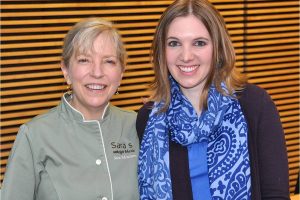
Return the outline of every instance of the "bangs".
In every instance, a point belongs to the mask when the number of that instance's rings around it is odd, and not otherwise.
[[[96,38],[100,33],[100,31],[98,31],[95,29],[92,31],[85,29],[77,34],[73,39],[72,44],[74,50],[73,54],[76,58],[79,55],[87,55],[92,52],[89,51],[92,49],[93,49],[93,43]]]
[[[114,36],[112,35],[114,34],[110,34],[110,29],[101,30],[97,29],[95,29],[92,31],[86,30],[79,34],[73,39],[74,55],[76,57],[79,55],[88,55],[94,53],[95,50],[93,46],[96,39],[100,34],[104,34],[106,37],[106,41],[109,40],[114,44],[116,51],[117,49],[117,48]]]

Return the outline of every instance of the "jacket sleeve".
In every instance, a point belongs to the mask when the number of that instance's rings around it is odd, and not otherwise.
[[[35,179],[34,172],[33,157],[27,133],[27,129],[25,125],[22,125],[18,133],[8,160],[8,163],[5,174],[1,191],[2,200],[20,200],[18,199],[27,200],[33,200],[34,198]]]
[[[139,109],[137,116],[136,124],[136,128],[140,143],[141,143],[144,133],[146,127],[150,112],[154,103],[153,102],[149,102],[145,104]]]
[[[260,195],[254,192],[253,195],[254,199],[256,199],[255,195],[259,195],[262,200],[268,199],[277,200],[289,199],[289,183],[288,164],[286,147],[284,135],[278,112],[274,103],[265,90],[261,89],[254,85],[250,85],[250,89],[248,88],[249,93],[245,95],[247,104],[242,105],[246,111],[246,118],[248,122],[249,130],[249,142],[251,166],[251,173],[252,187],[260,188],[256,192],[260,193]]]
[[[188,156],[188,152],[187,148],[176,143],[170,140],[169,142],[170,146],[169,145],[170,151],[170,171],[172,183],[172,190],[173,200],[183,200],[181,199],[189,200],[193,199],[192,189],[190,179],[189,169]],[[154,102],[149,102],[144,105],[141,108],[138,113],[136,124],[136,128],[141,143],[149,116],[153,106]]]
[[[258,159],[260,171],[261,179],[261,185],[262,199],[289,199],[289,189],[288,166],[287,154],[284,135],[280,120],[279,115],[274,104],[269,96],[264,92],[263,101],[263,105],[260,116],[258,132],[259,138],[258,142],[259,148],[259,155]]]

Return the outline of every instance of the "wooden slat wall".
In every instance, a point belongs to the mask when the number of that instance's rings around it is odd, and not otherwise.
[[[61,51],[62,39],[71,26],[83,18],[93,16],[101,17],[113,21],[123,37],[128,54],[128,62],[127,69],[121,86],[119,95],[114,96],[112,103],[123,108],[137,110],[142,104],[142,97],[148,96],[147,83],[153,79],[153,72],[149,63],[149,49],[157,22],[162,12],[172,1],[149,0],[143,1],[123,1],[119,0],[109,1],[68,1],[64,4],[59,1],[26,1],[2,0],[1,5],[1,158],[1,183],[3,177],[10,150],[19,126],[38,114],[45,112],[58,103],[62,94],[66,88],[59,64]],[[299,2],[294,0],[278,1],[264,0],[211,0],[224,17],[235,47],[237,56],[237,65],[240,69],[248,74],[250,82],[259,85],[267,90],[275,102],[280,113],[285,133],[289,159],[291,193],[293,193],[299,168],[299,12]]]

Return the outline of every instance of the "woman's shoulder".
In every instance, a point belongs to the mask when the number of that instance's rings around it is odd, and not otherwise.
[[[141,106],[141,107],[138,111],[138,116],[143,116],[147,115],[145,116],[149,115],[149,114],[153,107],[154,103],[153,101],[148,101],[150,102],[147,102]]]
[[[262,88],[254,84],[248,83],[247,83],[244,88],[239,94],[239,100],[242,106],[251,106],[258,108],[260,104],[261,105],[265,104],[267,102],[272,102],[271,98],[265,89]]]
[[[263,96],[267,95],[267,94],[266,90],[254,84],[248,83],[244,86],[246,87],[242,90],[241,96],[242,94],[242,98],[243,96],[252,97]]]
[[[44,126],[46,124],[52,124],[51,122],[55,123],[55,121],[59,120],[59,115],[58,108],[59,104],[58,106],[52,108],[44,113],[42,113],[34,117],[29,121],[24,124],[26,126],[31,127]]]
[[[273,112],[277,109],[271,97],[267,92],[266,90],[256,85],[252,84],[247,84],[243,91],[240,94],[239,98],[239,102],[243,111],[248,122],[254,122],[254,124],[258,123],[260,117],[263,117],[260,115],[265,115],[269,112],[275,113]]]
[[[142,107],[138,110],[137,119],[137,123],[146,123],[149,117],[149,115],[153,107],[154,103],[153,101],[150,101],[142,105]]]
[[[134,116],[137,114],[135,111],[122,108],[112,105],[110,105],[110,109],[114,112],[118,113],[123,115]]]
[[[146,103],[142,105],[142,106],[138,111],[136,123],[136,129],[140,140],[140,142],[142,138],[144,133],[149,116],[150,113],[152,109],[154,102],[150,101]]]
[[[129,110],[122,108],[112,105],[110,105],[110,111],[117,119],[122,120],[129,121],[127,120],[135,121],[137,116],[137,113],[135,111],[131,110]]]
[[[41,139],[50,135],[54,135],[50,133],[57,132],[57,126],[55,126],[59,123],[60,117],[59,119],[59,114],[57,106],[53,108],[44,113],[38,115],[34,117],[20,126],[17,135],[17,137],[21,138],[24,136],[29,140],[30,140],[32,144],[38,144]]]

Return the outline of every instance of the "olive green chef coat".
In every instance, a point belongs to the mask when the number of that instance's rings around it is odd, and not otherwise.
[[[71,98],[65,93],[60,104],[45,114],[37,116],[27,123],[21,126],[16,138],[8,163],[1,191],[2,200],[113,200],[134,200],[139,199],[137,179],[137,162],[139,147],[139,143],[135,127],[136,113],[132,111],[126,111],[109,104],[106,108],[102,119],[86,121],[81,114],[70,105],[66,99]]]

